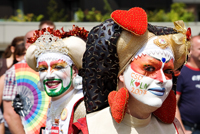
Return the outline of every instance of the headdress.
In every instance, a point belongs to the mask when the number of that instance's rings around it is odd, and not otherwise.
[[[69,32],[64,31],[62,27],[60,32],[60,30],[54,30],[48,27],[47,29],[37,30],[35,32],[33,36],[33,37],[30,38],[29,37],[27,42],[32,43],[33,43],[28,49],[26,55],[26,59],[27,63],[30,67],[36,71],[38,71],[37,68],[37,64],[36,59],[42,54],[49,52],[62,53],[60,54],[68,55],[79,70],[82,66],[82,57],[85,50],[85,42],[87,38],[88,34],[88,31],[83,28],[79,28],[78,26],[73,25],[73,29],[68,31]]]
[[[117,83],[118,75],[120,75],[131,61],[139,50],[153,37],[158,36],[156,45],[163,47],[169,46],[174,54],[175,62],[174,60],[175,69],[179,68],[183,64],[185,60],[186,54],[188,53],[189,43],[183,21],[178,21],[173,24],[179,24],[180,28],[174,27],[176,28],[163,27],[155,26],[148,24],[146,12],[142,8],[136,7],[127,11],[121,10],[117,10],[112,13],[111,16],[112,19],[109,19],[99,25],[94,27],[89,33],[85,51],[83,59],[83,68],[79,72],[83,79],[83,85],[84,97],[87,113],[95,112],[109,106],[108,101],[108,95],[111,91],[115,91],[117,87]],[[159,117],[162,121],[168,123],[172,121],[170,117],[170,121],[163,119]],[[174,101],[175,97],[174,94],[168,96],[174,98],[169,100]],[[174,117],[175,111],[174,112],[172,116]]]

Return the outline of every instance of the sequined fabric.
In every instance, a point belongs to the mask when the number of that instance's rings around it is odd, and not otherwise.
[[[177,33],[174,29],[169,27],[161,26],[152,25],[148,23],[148,30],[156,35],[161,35],[176,34]]]
[[[87,113],[93,112],[99,110],[100,110],[108,106],[108,95],[111,91],[116,90],[117,84],[117,76],[119,69],[119,63],[116,46],[118,38],[119,37],[122,30],[122,28],[116,24],[113,20],[109,19],[97,26],[92,29],[89,34],[88,37],[86,48],[86,52],[84,53],[83,60],[83,67],[79,72],[80,74],[83,78],[83,87],[84,97]]]

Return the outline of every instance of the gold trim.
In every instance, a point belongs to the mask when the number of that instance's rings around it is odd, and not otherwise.
[[[154,40],[153,39],[154,44],[155,44],[161,48],[164,49],[168,47],[169,45],[170,47],[170,42],[166,36],[158,36],[158,38]]]

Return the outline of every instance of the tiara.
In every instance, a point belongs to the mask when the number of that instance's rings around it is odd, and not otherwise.
[[[72,30],[70,30],[67,32],[63,30],[63,28],[60,29],[62,30],[54,30],[51,28],[50,27],[42,29],[43,30],[35,30],[35,32],[31,38],[28,38],[27,42],[30,43],[34,43],[36,46],[35,52],[34,53],[36,58],[38,58],[39,55],[46,52],[58,52],[64,54],[68,54],[68,50],[62,39],[63,38],[72,36],[76,36],[81,38],[85,41],[86,41],[89,31],[88,31],[83,28],[73,25]]]
[[[61,40],[63,39],[58,39],[60,38],[53,35],[48,32],[44,32],[44,34],[39,37],[35,42],[36,48],[34,53],[36,58],[38,58],[39,55],[46,52],[59,52],[64,54],[68,54],[68,49],[66,49],[66,48],[63,41]],[[64,48],[65,46],[65,50]]]

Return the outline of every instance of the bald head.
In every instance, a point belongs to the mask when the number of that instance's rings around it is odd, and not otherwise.
[[[200,65],[200,36],[199,35],[197,36],[193,36],[191,39],[191,45],[189,57],[189,61],[193,67],[198,67],[199,69]]]
[[[195,49],[199,44],[200,46],[200,35],[196,35],[198,36],[193,36],[191,39],[191,49]]]
[[[31,37],[33,37],[33,32],[34,34],[35,30],[30,30],[32,31],[27,32],[24,38],[25,46],[27,50],[28,48],[31,44],[32,43],[27,43],[27,39]]]

